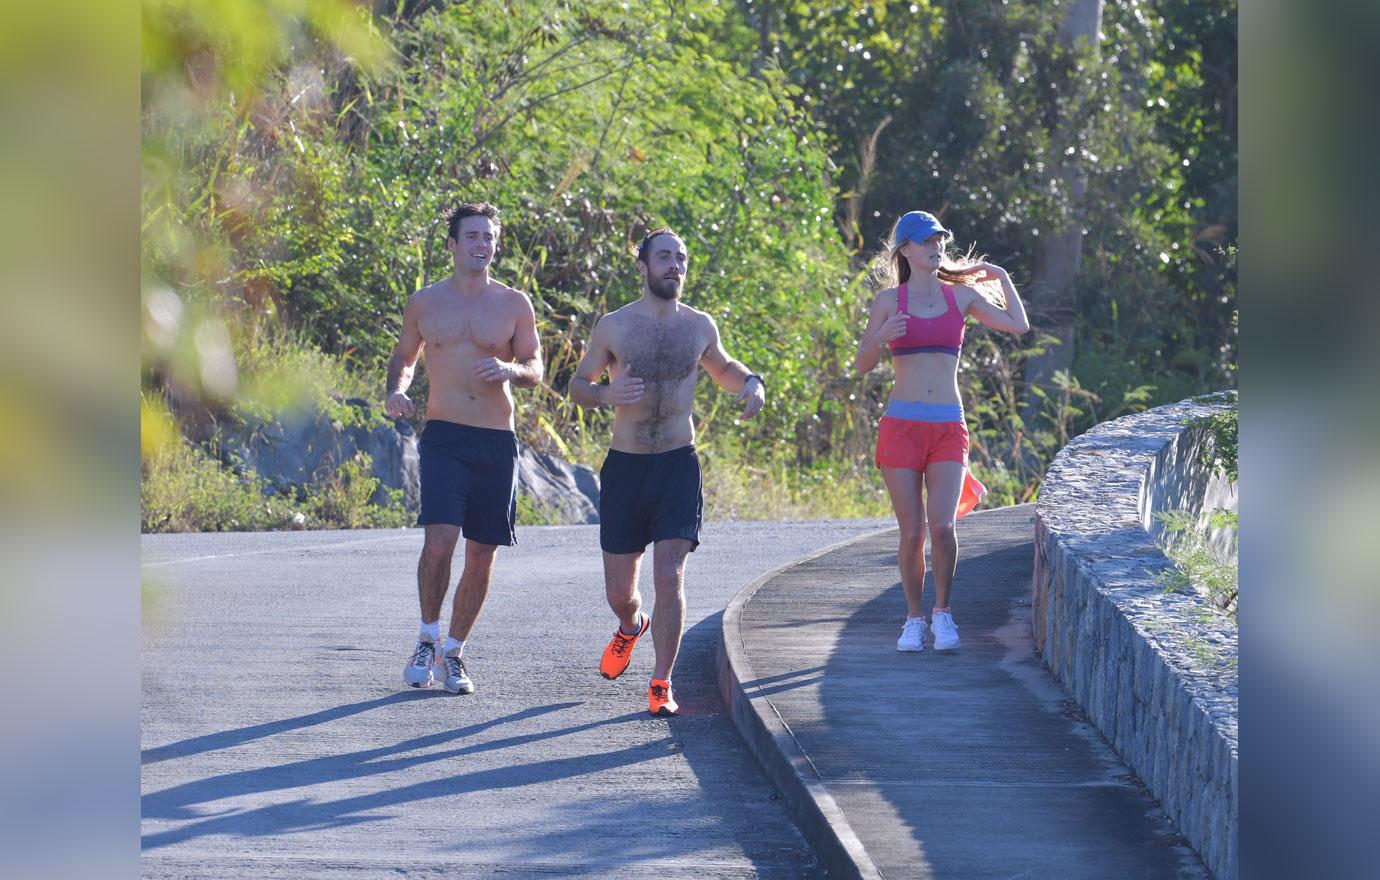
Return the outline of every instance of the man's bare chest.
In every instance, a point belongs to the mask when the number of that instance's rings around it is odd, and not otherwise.
[[[445,304],[428,310],[422,317],[419,323],[422,337],[428,348],[436,351],[472,347],[486,354],[498,355],[509,351],[516,327],[516,319],[505,311],[480,305],[460,306]]]
[[[708,343],[702,330],[692,322],[665,321],[661,322],[638,318],[628,323],[614,346],[614,357],[629,374],[653,382],[678,382],[694,376]]]

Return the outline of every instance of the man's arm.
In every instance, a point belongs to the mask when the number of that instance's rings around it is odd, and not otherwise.
[[[513,340],[513,353],[514,357],[512,385],[516,387],[534,387],[542,382],[544,374],[544,366],[541,356],[539,339],[535,325],[535,314],[529,298],[522,293],[520,312]]]
[[[619,406],[633,404],[640,400],[644,390],[644,380],[625,374],[605,386],[597,383],[603,373],[613,362],[608,315],[596,324],[587,347],[576,370],[569,383],[569,395],[571,400],[579,405],[589,407],[605,405]]]
[[[525,294],[515,292],[521,303],[511,343],[513,354],[513,361],[504,361],[492,356],[482,358],[474,363],[474,373],[477,378],[490,382],[510,382],[515,387],[534,387],[542,381],[544,373],[534,315],[530,300]]]
[[[385,413],[392,418],[410,418],[415,412],[415,408],[406,393],[412,381],[416,365],[424,346],[419,326],[419,306],[415,294],[404,309],[402,330],[388,362],[387,369]]]
[[[751,418],[759,412],[765,403],[765,386],[761,377],[751,372],[745,365],[729,356],[723,347],[717,326],[711,316],[705,315],[708,325],[709,341],[700,363],[716,384],[729,391],[738,393],[735,402],[744,402],[743,418]]]

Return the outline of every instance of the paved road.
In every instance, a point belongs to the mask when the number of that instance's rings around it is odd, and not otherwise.
[[[142,538],[146,591],[142,649],[142,862],[145,877],[226,877],[571,876],[616,873],[623,877],[811,877],[820,873],[811,852],[721,710],[713,666],[722,610],[736,592],[760,575],[828,544],[885,527],[885,520],[839,522],[710,524],[689,564],[687,634],[675,678],[683,716],[663,721],[645,714],[645,682],[653,665],[649,643],[639,646],[630,671],[616,683],[598,677],[597,659],[615,624],[604,603],[595,526],[519,528],[519,547],[500,552],[491,598],[465,652],[479,691],[466,697],[402,688],[400,670],[416,636],[415,566],[421,531],[161,535]]]
[[[894,649],[905,607],[896,571],[896,532],[868,536],[794,567],[764,582],[727,622],[725,637],[740,645],[737,677],[766,723],[784,725],[786,739],[763,741],[802,759],[772,764],[774,773],[797,773],[839,809],[831,823],[858,841],[862,876],[927,880],[1001,880],[1015,877],[1072,880],[1205,880],[1209,874],[1145,787],[1131,774],[1034,654],[1030,623],[1033,505],[979,512],[959,523],[961,550],[952,603],[964,645],[956,652],[901,654]]]

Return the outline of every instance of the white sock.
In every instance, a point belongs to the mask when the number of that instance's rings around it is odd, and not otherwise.
[[[463,652],[464,642],[448,636],[441,652],[443,656],[450,656],[461,657]]]
[[[925,618],[922,614],[921,616],[907,616],[907,623],[917,621],[923,623],[925,622]]]
[[[420,627],[419,640],[428,641],[434,643],[440,640],[439,628],[439,619],[430,623],[422,622]]]

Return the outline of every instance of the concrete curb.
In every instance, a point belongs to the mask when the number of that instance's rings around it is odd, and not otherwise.
[[[800,565],[847,546],[896,530],[892,527],[842,541],[765,574],[738,593],[724,611],[717,660],[720,694],[726,711],[751,752],[782,797],[789,812],[830,877],[882,880],[883,876],[852,829],[846,817],[832,797],[819,774],[768,696],[763,693],[741,639],[740,620],[745,606],[763,586]]]

